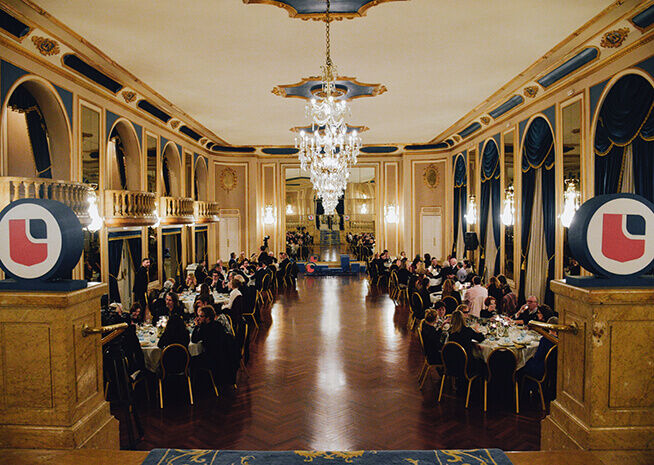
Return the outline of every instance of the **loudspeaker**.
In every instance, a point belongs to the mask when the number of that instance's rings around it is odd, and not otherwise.
[[[478,248],[479,244],[476,232],[466,232],[464,237],[465,249],[468,250],[475,250]]]

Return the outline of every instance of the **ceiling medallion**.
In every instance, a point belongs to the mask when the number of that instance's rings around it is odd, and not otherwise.
[[[237,176],[236,171],[231,168],[227,167],[221,171],[219,178],[220,180],[220,186],[223,190],[230,191],[236,187],[237,183]]]
[[[364,83],[360,82],[354,77],[338,76],[334,76],[331,95],[336,99],[341,99],[348,100],[365,97],[374,97],[387,92],[387,87],[381,84]],[[288,98],[301,98],[306,100],[310,100],[314,98],[322,98],[326,95],[323,92],[323,76],[311,76],[302,79],[298,82],[294,84],[277,85],[272,89],[272,93],[281,97]]]
[[[325,16],[324,11],[314,5],[318,2],[308,2],[305,0],[242,0],[246,4],[263,4],[275,6],[285,9],[289,13],[289,17],[307,20],[325,21]],[[353,3],[361,4],[357,9],[357,5],[348,5],[349,2],[340,2],[342,6],[335,7],[335,11],[330,12],[330,17],[328,21],[348,19],[352,19],[365,16],[368,9],[381,4],[396,1],[408,1],[406,0],[361,0]]]
[[[40,53],[45,56],[49,56],[56,55],[60,53],[59,44],[55,41],[51,39],[36,36],[32,36],[32,41]]]
[[[423,178],[425,185],[431,189],[436,189],[439,183],[440,179],[439,169],[434,164],[430,164],[423,172]]]
[[[539,87],[535,85],[531,85],[533,86],[528,86],[523,89],[523,93],[526,97],[530,98],[534,98],[538,93],[539,89]]]
[[[348,134],[354,131],[361,133],[369,130],[369,128],[363,125],[359,126],[352,126],[347,123],[347,132]],[[313,131],[311,126],[297,126],[290,129],[291,133],[292,132],[298,133],[302,131],[309,132]],[[322,127],[318,129],[323,129]]]
[[[137,95],[135,92],[131,91],[123,91],[121,94],[126,103],[130,103],[136,100]]]
[[[605,48],[617,48],[621,46],[626,39],[630,31],[627,27],[606,32],[602,37],[600,45]]]

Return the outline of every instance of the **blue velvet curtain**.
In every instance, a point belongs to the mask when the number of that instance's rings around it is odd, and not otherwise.
[[[170,196],[171,194],[170,183],[170,174],[167,160],[165,156],[164,156],[162,160],[162,171],[164,187],[164,196]]]
[[[109,269],[109,302],[122,302],[117,283],[117,277],[120,271],[120,267],[123,247],[123,239],[108,240],[108,247]]]
[[[466,167],[465,158],[462,153],[455,157],[454,168],[453,213],[454,229],[454,235],[452,249],[452,256],[456,257],[458,252],[462,253],[465,251],[457,251],[457,239],[459,232],[460,217],[461,219],[463,232],[465,232],[465,218],[464,216],[467,191],[466,186]]]
[[[132,265],[135,271],[138,270],[141,264],[142,254],[142,242],[140,237],[128,238],[127,242],[132,263]]]
[[[493,235],[496,248],[496,254],[494,266],[493,275],[496,276],[500,274],[500,242],[501,238],[500,215],[500,176],[499,175],[491,180],[491,198],[492,202],[491,207],[493,222],[492,226],[493,230]]]
[[[642,76],[635,74],[628,74],[618,80],[608,93],[601,107],[595,134],[595,195],[606,194],[619,192],[622,178],[625,148],[632,143],[635,193],[654,202],[654,87]]]
[[[543,202],[542,209],[546,250],[547,254],[547,281],[545,299],[546,304],[553,306],[553,295],[548,285],[554,274],[554,259],[556,218],[555,213],[554,152],[553,135],[547,120],[542,117],[537,117],[532,121],[527,130],[524,143],[522,159],[522,167],[521,254],[519,301],[523,302],[525,298],[525,279],[527,267],[527,259],[530,241],[530,233],[532,217],[534,213],[534,192],[536,171],[542,167],[542,192]]]
[[[499,151],[497,145],[493,139],[485,144],[481,159],[481,181],[480,204],[480,234],[479,241],[480,245],[479,274],[483,276],[486,263],[486,237],[488,230],[488,214],[491,207],[491,191],[499,189],[500,166],[499,163]],[[493,216],[493,238],[499,250],[499,244],[496,240],[495,225],[496,221],[494,207],[492,212]],[[497,187],[493,188],[493,183],[497,183]]]
[[[25,114],[29,140],[31,146],[38,178],[52,179],[50,151],[48,142],[46,122],[38,104],[30,92],[26,89],[24,85],[20,85],[13,92],[8,103],[9,108],[15,111]]]
[[[126,157],[123,143],[118,132],[116,128],[114,128],[110,136],[110,139],[114,140],[115,144],[116,156],[121,187],[123,190],[127,189],[126,168]]]

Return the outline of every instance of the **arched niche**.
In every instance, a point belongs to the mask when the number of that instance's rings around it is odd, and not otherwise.
[[[180,154],[175,144],[169,141],[164,147],[162,159],[162,165],[163,195],[171,197],[181,197],[181,179],[182,173],[181,169]]]
[[[141,186],[140,178],[141,170],[141,161],[139,144],[137,134],[134,128],[130,122],[124,119],[119,119],[111,129],[107,147],[109,179],[109,185],[111,190],[120,190],[141,191]]]
[[[25,76],[15,84],[8,94],[3,109],[6,116],[3,121],[6,151],[6,169],[4,174],[9,176],[49,178],[59,180],[71,180],[71,134],[69,121],[59,96],[50,83],[35,76]]]
[[[196,162],[195,168],[194,185],[194,200],[205,201],[207,200],[207,186],[208,170],[205,159],[201,157],[199,157]]]

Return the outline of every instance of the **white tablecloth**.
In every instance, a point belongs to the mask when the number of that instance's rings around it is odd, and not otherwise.
[[[147,371],[156,372],[160,363],[162,351],[157,345],[159,339],[155,334],[151,336],[147,330],[139,330],[137,332],[144,356],[145,364]],[[192,356],[197,356],[205,350],[204,349],[201,342],[197,343],[190,342],[188,348],[189,354]]]
[[[193,293],[189,294],[180,294],[180,300],[183,304],[186,313],[190,314],[194,313],[193,305],[198,294],[199,293]],[[229,298],[229,294],[220,294],[214,291],[213,295],[214,299],[214,303],[218,304],[222,304],[228,302]]]
[[[536,352],[539,344],[539,334],[531,331],[525,333],[521,340],[515,334],[510,338],[502,338],[492,341],[487,338],[482,343],[473,343],[473,356],[477,358],[482,358],[486,363],[492,351],[498,348],[506,348],[513,352],[516,357],[517,363],[516,369],[522,368],[526,363]],[[515,342],[519,343],[521,347],[516,347]]]

